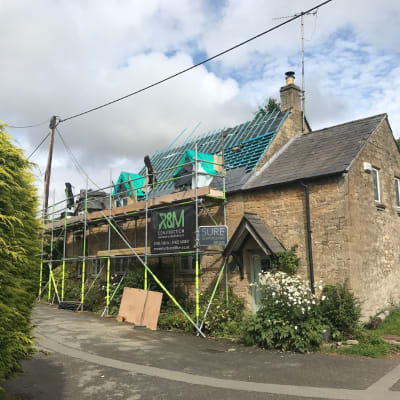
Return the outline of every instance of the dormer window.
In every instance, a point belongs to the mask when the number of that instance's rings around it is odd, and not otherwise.
[[[374,198],[375,202],[380,203],[381,201],[380,183],[379,178],[379,171],[378,169],[373,167],[371,173],[372,171],[373,182],[374,194]]]

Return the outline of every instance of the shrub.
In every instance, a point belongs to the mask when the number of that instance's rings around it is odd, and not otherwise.
[[[258,289],[262,295],[261,305],[257,313],[246,318],[243,325],[244,331],[242,338],[245,344],[258,346],[269,349],[290,350],[302,352],[319,348],[322,341],[321,331],[323,327],[319,311],[318,300],[304,284],[299,276],[291,276],[283,272],[260,274]]]
[[[297,272],[300,260],[296,253],[297,246],[293,246],[290,250],[286,250],[282,252],[277,253],[274,257],[272,263],[273,269],[276,271],[281,271],[286,273],[290,275],[295,275]]]
[[[208,334],[214,336],[239,336],[244,312],[244,299],[234,295],[230,290],[229,301],[229,306],[226,305],[225,290],[220,290],[215,297],[204,322],[203,331]],[[208,293],[201,296],[200,307],[200,315],[203,316],[206,310],[209,299]]]
[[[229,304],[227,307],[224,289],[220,289],[216,294],[211,305],[201,331],[212,336],[240,336],[241,328],[244,312],[244,299],[238,297],[230,291]],[[183,314],[170,300],[166,305],[162,307],[158,324],[160,329],[183,330],[189,332],[196,330]],[[212,291],[208,290],[200,296],[200,321],[201,321],[207,308],[208,302]],[[195,305],[193,301],[188,303],[185,310],[194,320],[195,309]],[[180,304],[184,305],[184,300],[178,293],[176,297]]]
[[[160,314],[158,322],[158,326],[160,329],[173,330],[180,330],[189,332],[192,331],[192,325],[187,319],[182,312],[175,307],[175,310],[170,309],[170,310],[162,312]]]
[[[4,132],[0,125],[0,260],[1,264],[0,273],[0,381],[9,376],[20,368],[19,360],[30,354],[33,350],[30,332],[31,331],[30,320],[31,310],[37,289],[41,248],[38,234],[40,226],[36,218],[36,214],[38,207],[35,187],[33,183],[33,176],[30,171],[31,165],[25,158],[21,150],[17,149],[10,141],[10,137]]]
[[[346,283],[342,285],[330,285],[323,288],[321,295],[324,300],[320,306],[322,315],[331,328],[332,332],[332,337],[335,339],[350,337],[356,333],[359,327],[359,321],[361,314],[361,308],[358,300],[348,289]]]

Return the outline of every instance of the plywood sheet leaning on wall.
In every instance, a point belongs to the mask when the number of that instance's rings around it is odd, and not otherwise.
[[[148,291],[140,289],[125,287],[123,293],[118,315],[118,319],[124,321],[131,323],[137,326],[145,326],[152,330],[156,330],[159,316],[163,293],[152,291]]]

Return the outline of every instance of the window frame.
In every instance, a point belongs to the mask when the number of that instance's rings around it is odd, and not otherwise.
[[[91,277],[96,277],[99,273],[101,269],[101,260],[99,259],[93,259],[95,260],[90,260],[91,264],[91,266],[90,273]]]
[[[378,168],[374,167],[372,167],[372,175],[373,183],[374,201],[379,204],[380,203],[381,203],[382,198],[381,194],[380,181],[380,171]],[[376,183],[377,189],[378,199],[376,199],[375,194],[375,185],[374,183],[375,177],[374,173],[376,173],[376,175],[377,185]]]
[[[395,204],[396,208],[400,208],[400,179],[399,177],[395,177],[394,179],[395,183]]]
[[[123,257],[119,257],[114,259],[114,274],[118,276],[121,276],[125,274],[127,270],[126,259]]]
[[[195,274],[195,256],[193,255],[188,255],[186,256],[181,256],[179,257],[178,266],[178,270],[180,274],[184,274],[191,275]],[[188,259],[189,265],[193,266],[191,267],[193,268],[183,269],[182,266],[182,260],[184,259]]]

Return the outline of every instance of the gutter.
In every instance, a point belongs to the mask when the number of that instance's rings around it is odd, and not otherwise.
[[[309,264],[309,269],[310,287],[313,294],[315,294],[315,290],[314,269],[313,263],[312,246],[312,234],[310,218],[310,211],[309,190],[309,186],[300,181],[301,186],[305,187],[305,195],[306,217],[307,239],[307,249]]]

